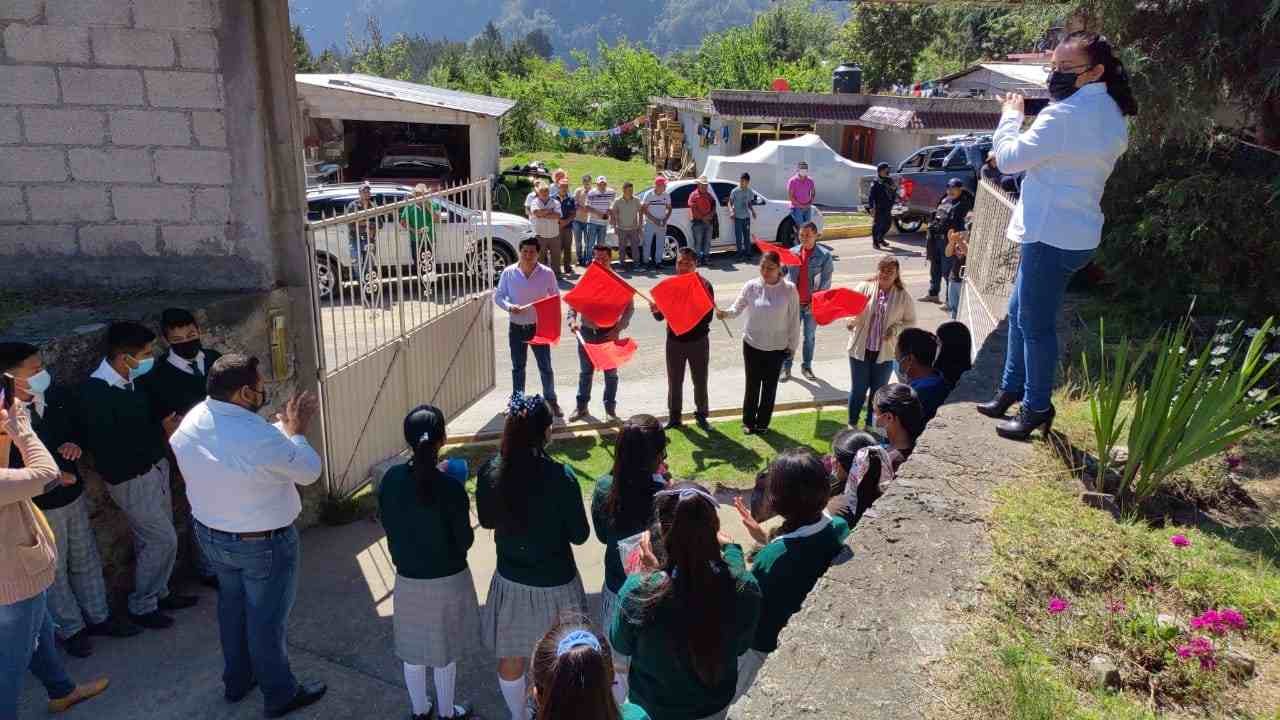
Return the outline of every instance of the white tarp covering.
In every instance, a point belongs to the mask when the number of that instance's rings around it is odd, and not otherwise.
[[[875,166],[852,162],[832,150],[817,134],[808,134],[797,138],[778,141],[769,141],[746,153],[735,156],[709,156],[706,162],[704,172],[708,178],[736,182],[744,171],[751,175],[753,188],[769,198],[786,200],[787,196],[786,184],[795,171],[796,165],[801,159],[808,163],[810,176],[814,179],[817,193],[816,204],[850,208],[859,204],[859,185],[861,177],[876,174]]]

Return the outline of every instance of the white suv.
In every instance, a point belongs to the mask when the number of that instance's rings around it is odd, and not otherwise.
[[[437,212],[434,242],[420,244],[416,266],[423,271],[423,282],[431,282],[438,274],[477,273],[485,266],[485,259],[476,252],[477,242],[476,231],[481,224],[480,213],[445,198],[434,198],[432,202]],[[334,225],[320,229],[315,235],[318,287],[322,299],[330,298],[339,280],[354,280],[348,225]],[[495,281],[504,268],[516,260],[520,241],[535,234],[530,220],[508,213],[490,212],[491,253]],[[409,233],[390,220],[399,211],[389,211],[387,221],[381,223],[373,241],[379,268],[375,271],[386,277],[412,273]],[[316,221],[343,214],[350,203],[358,198],[360,183],[346,183],[309,188],[306,195],[308,221]],[[374,206],[399,202],[412,196],[412,187],[400,185],[372,183]]]
[[[798,229],[790,218],[790,201],[770,199],[753,190],[753,206],[757,214],[751,223],[751,236],[790,247],[796,242]],[[674,262],[678,248],[687,246],[692,242],[691,221],[687,199],[696,186],[696,180],[678,180],[667,183],[667,193],[671,195],[672,211],[666,230],[666,245],[663,262]],[[713,236],[710,243],[712,252],[736,250],[732,209],[728,206],[729,194],[738,184],[724,181],[710,181],[709,186],[717,199],[717,222],[713,227]],[[821,211],[814,207],[810,218],[821,232],[824,222]],[[616,236],[611,228],[606,239],[607,244],[618,247]],[[652,192],[652,188],[647,188],[637,196],[642,200]]]

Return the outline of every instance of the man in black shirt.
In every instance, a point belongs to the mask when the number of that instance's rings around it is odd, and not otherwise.
[[[695,419],[698,425],[705,430],[711,429],[708,420],[709,404],[707,387],[709,367],[709,328],[714,315],[714,309],[709,311],[693,328],[678,336],[668,327],[666,343],[666,359],[668,382],[669,419],[666,427],[670,429],[682,426],[682,399],[685,368],[688,364],[694,387],[695,403]],[[692,248],[681,247],[676,262],[677,274],[696,273],[697,255]],[[706,279],[699,276],[704,287],[714,303],[714,293],[711,285]],[[654,320],[663,321],[666,317],[654,306],[650,307]]]
[[[892,225],[892,209],[895,202],[897,190],[890,176],[890,167],[888,163],[881,162],[877,168],[877,178],[870,188],[868,200],[867,211],[873,215],[873,223],[872,232],[873,248],[878,249],[888,246],[884,239]]]

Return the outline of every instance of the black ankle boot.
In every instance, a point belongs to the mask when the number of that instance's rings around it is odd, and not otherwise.
[[[986,416],[999,419],[1003,419],[1011,406],[1021,401],[1022,397],[1021,393],[1000,391],[993,400],[977,405],[976,408],[978,412]]]
[[[1050,431],[1056,412],[1052,405],[1045,411],[1033,411],[1022,405],[1017,416],[1013,419],[1004,421],[997,424],[996,429],[997,434],[1004,438],[1016,440],[1027,440],[1035,429],[1041,428],[1046,437]]]

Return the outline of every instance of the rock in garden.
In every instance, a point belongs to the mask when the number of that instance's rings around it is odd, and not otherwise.
[[[1127,447],[1123,446],[1114,446],[1109,453],[1111,459],[1112,467],[1122,466],[1127,462],[1129,455],[1129,451]]]
[[[1090,661],[1090,672],[1096,686],[1117,689],[1121,686],[1121,675],[1118,667],[1110,658],[1104,655],[1096,655]]]
[[[1249,655],[1237,649],[1228,649],[1220,656],[1220,663],[1229,676],[1242,680],[1252,678],[1256,670],[1255,660]]]
[[[1173,615],[1163,613],[1156,615],[1156,626],[1162,628],[1175,628],[1179,630],[1187,630],[1186,625]]]
[[[1081,502],[1087,506],[1107,512],[1115,516],[1119,516],[1120,510],[1119,506],[1114,495],[1106,493],[1094,492],[1086,492],[1081,494]]]

